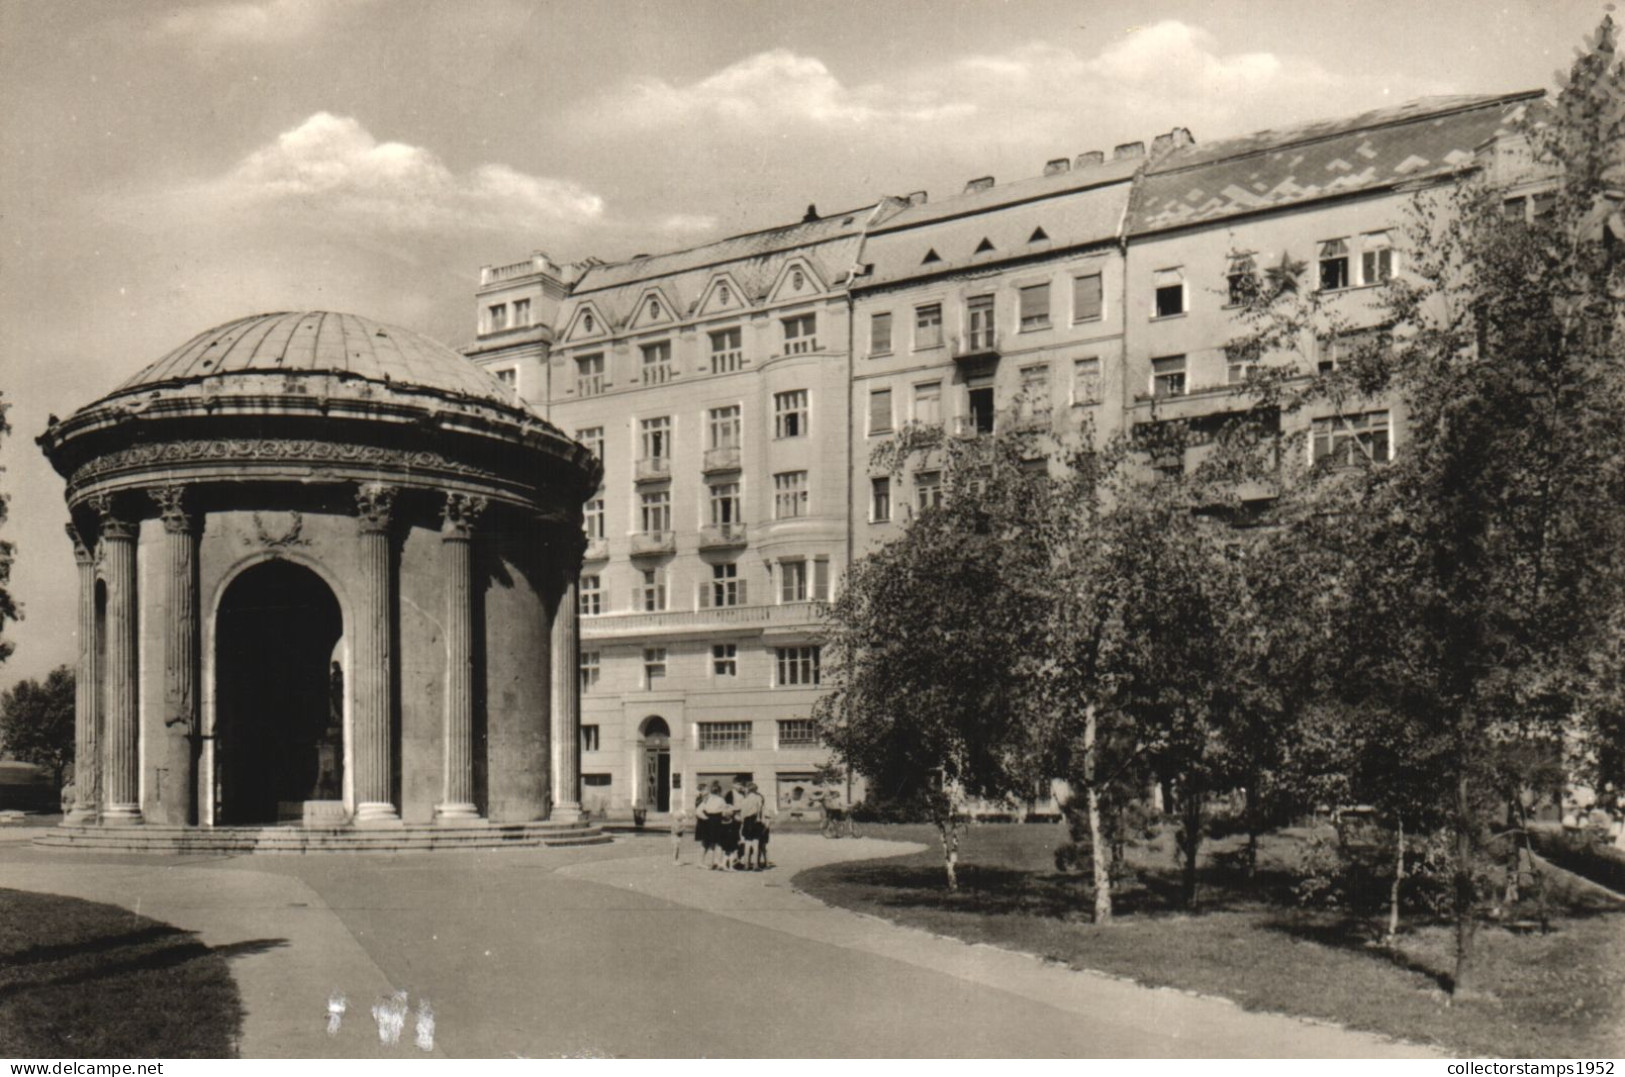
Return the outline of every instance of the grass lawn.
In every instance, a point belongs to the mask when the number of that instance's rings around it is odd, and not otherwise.
[[[0,1056],[24,1059],[182,1057],[235,1057],[243,1016],[239,994],[224,956],[195,939],[192,934],[117,907],[64,897],[0,889]]]
[[[798,874],[793,885],[827,902],[952,937],[1035,953],[1076,967],[1112,973],[1152,986],[1171,986],[1229,998],[1248,1008],[1329,1020],[1471,1055],[1596,1058],[1625,1055],[1625,907],[1554,868],[1553,899],[1568,910],[1550,934],[1518,934],[1487,925],[1477,935],[1486,999],[1447,1005],[1453,938],[1448,925],[1413,923],[1393,952],[1375,944],[1381,925],[1357,915],[1300,909],[1290,901],[1284,869],[1294,856],[1294,839],[1271,836],[1263,844],[1258,888],[1246,889],[1238,872],[1226,865],[1241,839],[1211,843],[1202,874],[1201,909],[1193,915],[1175,908],[1179,878],[1167,836],[1130,854],[1140,882],[1123,893],[1114,925],[1095,927],[1086,877],[1055,871],[1052,852],[1067,836],[1061,825],[988,825],[971,828],[961,849],[960,893],[947,893],[935,829],[927,826],[869,826],[869,836],[926,842],[930,851],[900,858],[827,865]]]

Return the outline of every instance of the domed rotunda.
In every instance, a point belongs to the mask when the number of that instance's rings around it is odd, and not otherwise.
[[[589,452],[520,404],[507,387],[448,348],[416,333],[344,313],[257,314],[202,332],[103,397],[50,426],[38,442],[65,482],[80,583],[75,775],[72,806],[55,843],[93,844],[122,827],[120,840],[202,848],[211,834],[231,847],[302,848],[401,841],[405,830],[429,845],[543,838],[579,821],[579,717],[575,588],[583,548],[581,506],[599,484],[599,465]]]

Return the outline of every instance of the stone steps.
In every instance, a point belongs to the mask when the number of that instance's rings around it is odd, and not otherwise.
[[[113,852],[169,854],[374,852],[379,853],[417,852],[526,847],[574,847],[610,843],[613,839],[590,824],[539,823],[466,826],[411,825],[372,829],[284,827],[226,827],[206,828],[146,825],[133,827],[56,827],[34,838],[35,846]]]

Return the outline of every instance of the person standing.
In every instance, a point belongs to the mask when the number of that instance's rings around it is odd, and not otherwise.
[[[714,871],[722,868],[720,847],[722,835],[729,806],[723,798],[720,782],[712,781],[708,791],[704,793],[696,809],[696,838],[702,845],[702,864]]]
[[[743,849],[743,865],[745,870],[764,870],[767,833],[765,818],[765,801],[754,782],[748,782],[739,803]]]

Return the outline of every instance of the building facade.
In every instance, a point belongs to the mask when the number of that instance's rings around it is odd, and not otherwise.
[[[759,233],[613,265],[556,266],[544,256],[482,271],[477,341],[463,352],[509,384],[520,398],[603,459],[604,487],[587,505],[587,559],[581,582],[584,801],[602,812],[662,811],[709,779],[748,772],[781,812],[803,810],[824,757],[807,718],[819,691],[818,616],[850,560],[892,537],[915,509],[941,495],[928,458],[898,475],[872,466],[873,451],[910,423],[940,424],[953,436],[978,437],[1014,427],[1048,430],[1062,443],[1105,438],[1169,418],[1212,427],[1249,406],[1246,364],[1231,363],[1224,344],[1240,334],[1238,281],[1288,257],[1308,264],[1308,285],[1328,293],[1349,331],[1377,323],[1376,286],[1404,269],[1405,217],[1418,191],[1439,190],[1476,171],[1524,197],[1510,125],[1541,95],[1430,99],[1356,117],[1199,146],[1184,128],[1141,142],[1049,161],[1040,176],[1002,185],[985,176],[937,203],[921,192]],[[1367,400],[1287,417],[1314,460],[1359,453],[1380,463],[1403,445],[1403,417],[1389,401]],[[1305,377],[1336,363],[1336,337],[1264,362],[1297,364]]]

